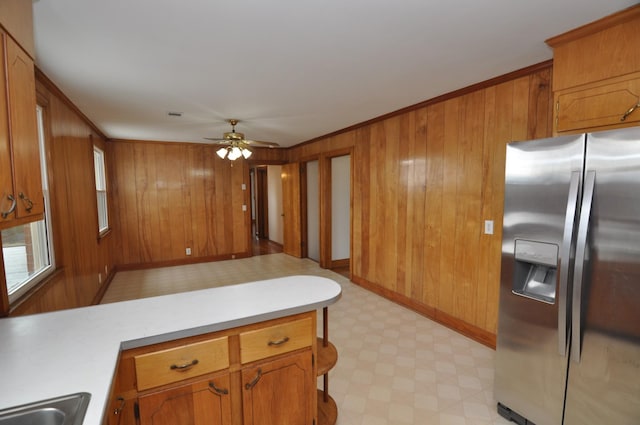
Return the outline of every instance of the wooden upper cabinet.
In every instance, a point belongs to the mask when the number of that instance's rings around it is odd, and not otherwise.
[[[555,121],[554,134],[608,129],[638,125],[640,121],[640,105],[633,109],[640,101],[640,30],[640,4],[616,13],[546,41],[554,50],[553,86],[555,106]]]
[[[7,108],[7,98],[6,85],[2,84],[0,88],[0,224],[8,220],[15,218],[15,209],[12,171],[11,152],[11,148],[9,136],[9,126]],[[5,43],[6,35],[0,31],[0,58],[5,58],[6,44]],[[0,82],[6,82],[6,70],[4,66],[0,66]]]
[[[0,227],[9,227],[3,223],[13,219],[30,218],[37,219],[41,217],[44,210],[39,147],[36,112],[36,98],[34,64],[31,58],[5,32],[0,32],[5,67],[2,71],[5,83],[0,91],[0,150],[2,154],[0,176],[0,194],[2,198],[0,202]],[[10,163],[6,165],[9,157]]]
[[[18,43],[27,53],[31,58],[35,58],[35,47],[33,28],[33,11],[32,0],[0,0],[0,23],[4,28]]]
[[[560,132],[616,126],[634,126],[640,124],[640,72],[631,75],[617,78],[573,89],[564,90],[556,94],[556,131]]]

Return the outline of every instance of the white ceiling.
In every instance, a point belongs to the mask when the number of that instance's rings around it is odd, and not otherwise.
[[[273,141],[287,147],[475,83],[550,59],[553,53],[544,40],[637,3],[626,0],[291,0],[33,0],[37,65],[108,138],[204,142],[203,137],[219,137],[231,128],[224,120],[235,117],[242,121],[236,128],[252,139]],[[182,117],[168,117],[169,112],[183,112]]]

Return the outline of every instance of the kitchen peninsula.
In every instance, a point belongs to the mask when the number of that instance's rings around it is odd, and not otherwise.
[[[0,409],[72,393],[87,392],[91,394],[91,400],[83,424],[101,424],[110,404],[111,388],[121,353],[126,350],[135,351],[147,346],[208,334],[227,336],[232,329],[249,329],[238,336],[228,336],[229,340],[239,338],[240,356],[252,356],[241,347],[244,336],[249,341],[263,329],[257,325],[263,322],[285,324],[290,316],[296,321],[315,325],[316,310],[324,308],[336,302],[341,296],[341,286],[330,279],[314,276],[291,276],[281,278],[163,296],[0,320],[0,374],[3,378],[0,382]],[[231,348],[223,355],[229,355],[233,367],[233,354]],[[311,346],[314,359],[316,347],[315,339]],[[250,365],[254,358],[249,357],[245,363]],[[312,327],[313,336],[317,334],[317,329]],[[285,344],[276,340],[273,345]]]

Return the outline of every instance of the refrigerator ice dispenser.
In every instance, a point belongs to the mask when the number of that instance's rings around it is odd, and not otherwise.
[[[554,304],[556,299],[556,282],[558,262],[558,253],[559,249],[556,244],[534,241],[517,239],[515,242],[515,271],[512,292],[515,294],[550,304]]]

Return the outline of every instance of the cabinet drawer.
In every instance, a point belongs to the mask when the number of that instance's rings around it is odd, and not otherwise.
[[[299,320],[285,323],[252,331],[244,332],[240,334],[240,357],[243,364],[275,355],[288,352],[309,346],[312,346],[313,338],[314,340],[311,317]]]
[[[614,127],[627,126],[633,123],[640,122],[640,106],[631,112],[627,112],[640,102],[640,74],[636,73],[630,76],[590,85],[577,89],[565,90],[556,94],[556,132],[579,130],[585,130],[608,126]]]
[[[228,337],[222,337],[216,339],[195,343],[142,355],[135,356],[134,358],[137,381],[137,387],[139,391],[158,386],[171,383],[223,369],[229,367]]]

